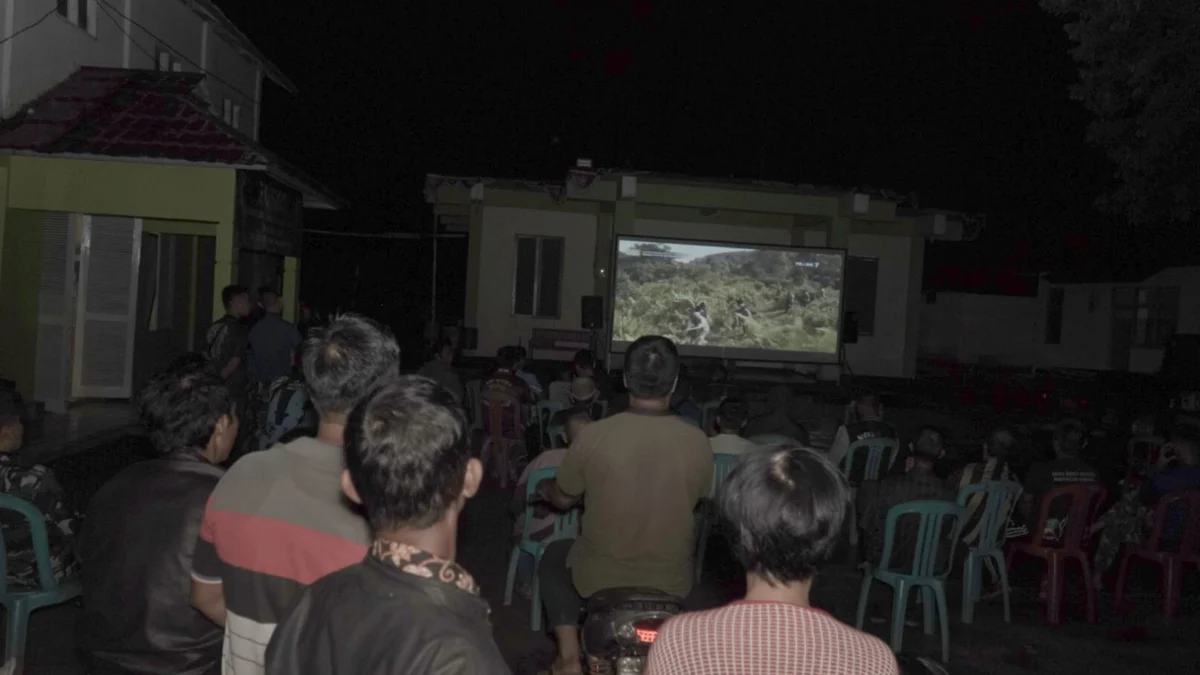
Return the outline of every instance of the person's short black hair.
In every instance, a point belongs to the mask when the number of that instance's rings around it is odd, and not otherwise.
[[[660,336],[643,336],[636,340],[625,353],[624,374],[627,387],[631,396],[641,399],[661,399],[670,396],[679,374],[679,360],[676,345],[670,339]]]
[[[234,284],[226,286],[222,289],[221,295],[223,306],[227,309],[238,295],[248,295],[249,292],[246,286]]]
[[[1006,460],[1016,448],[1016,438],[1012,430],[1006,427],[998,427],[991,432],[986,442],[987,451],[990,456],[999,460]]]
[[[747,405],[739,398],[734,397],[730,397],[721,402],[718,408],[717,415],[718,421],[722,429],[726,431],[738,431],[744,426],[748,419],[749,414]]]
[[[222,417],[235,415],[234,401],[224,380],[209,367],[203,356],[189,354],[176,360],[163,371],[152,377],[139,393],[138,402],[142,421],[156,450],[163,455],[181,453],[194,454],[204,449],[213,435],[217,423]]]
[[[441,354],[442,351],[448,348],[454,350],[454,343],[448,338],[441,338],[435,342],[432,354],[436,357]]]
[[[259,297],[269,294],[277,296],[281,294],[277,291],[276,291],[274,287],[269,285],[263,285],[258,288],[258,293]]]
[[[876,406],[880,404],[880,399],[877,393],[872,390],[860,390],[855,398],[855,402],[860,405],[869,406]]]
[[[371,394],[353,410],[345,430],[347,468],[371,526],[376,533],[405,528],[425,529],[438,522],[462,492],[470,453],[469,437],[463,412],[450,393],[428,378],[413,375],[396,378]]]
[[[740,459],[723,482],[718,495],[719,512],[729,525],[733,551],[748,572],[762,577],[770,583],[786,583],[809,580],[832,558],[841,536],[850,500],[849,488],[842,474],[823,456],[811,450],[792,446],[767,446],[751,451]]]
[[[1058,424],[1054,434],[1054,438],[1060,452],[1067,456],[1077,456],[1082,450],[1086,442],[1087,430],[1081,421],[1071,418],[1063,420]]]
[[[497,349],[496,363],[499,368],[506,369],[512,369],[520,359],[519,352],[515,346],[505,346]]]
[[[590,349],[581,349],[575,353],[573,361],[576,366],[582,368],[596,368],[596,356]]]
[[[333,318],[327,325],[312,329],[303,347],[302,367],[311,400],[319,413],[349,413],[353,407],[387,378],[398,374],[400,352],[397,342],[390,330],[373,320],[354,314],[343,314]]]

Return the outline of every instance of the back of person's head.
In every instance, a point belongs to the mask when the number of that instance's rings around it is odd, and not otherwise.
[[[1016,438],[1012,431],[1006,427],[998,427],[992,431],[985,443],[985,449],[987,457],[996,459],[999,462],[1006,462],[1015,449],[1016,443]]]
[[[589,374],[596,368],[596,356],[591,350],[585,349],[581,349],[575,353],[573,362],[577,371],[590,371],[582,374]]]
[[[1200,465],[1200,431],[1190,425],[1180,425],[1174,429],[1171,435],[1170,442],[1175,450],[1176,456],[1184,466],[1193,467]]]
[[[717,412],[717,422],[721,431],[725,433],[739,433],[746,425],[748,418],[748,406],[739,398],[730,397],[721,402]]]
[[[879,417],[882,412],[882,404],[878,394],[872,391],[861,391],[855,400],[855,404],[856,410],[860,419],[866,419]]]
[[[1078,456],[1086,443],[1087,431],[1083,423],[1075,419],[1065,419],[1059,423],[1055,431],[1053,444],[1055,451],[1062,456],[1071,457]]]
[[[594,381],[591,377],[581,376],[573,379],[570,388],[569,396],[571,400],[577,403],[587,403],[593,401],[597,395],[597,389]]]
[[[219,462],[227,458],[236,438],[238,426],[233,399],[224,380],[208,366],[204,358],[189,354],[179,358],[164,370],[151,378],[139,393],[138,402],[142,422],[155,449],[162,455],[175,454],[198,455],[207,449],[211,441],[215,441],[215,456],[209,459]]]
[[[454,352],[454,345],[448,338],[442,338],[435,343],[432,354],[433,358],[437,359],[445,363],[449,363],[453,360]]]
[[[386,379],[398,374],[400,350],[390,330],[370,319],[354,314],[343,314],[333,318],[327,325],[312,330],[304,345],[302,361],[303,372],[314,407],[323,415],[334,414],[347,414],[369,393]]]
[[[343,486],[350,498],[361,503],[371,527],[376,533],[391,532],[401,529],[427,529],[458,510],[462,499],[472,497],[482,476],[482,467],[471,457],[467,425],[463,414],[450,393],[431,380],[420,376],[403,376],[391,380],[359,403],[351,414],[346,427],[346,480]]]
[[[222,289],[221,296],[223,305],[227,313],[234,314],[249,310],[249,292],[246,286],[233,284],[226,286]]]
[[[505,346],[497,349],[496,360],[496,364],[498,368],[509,370],[513,369],[517,364],[520,359],[518,348],[514,346]]]
[[[625,382],[630,394],[634,398],[645,400],[664,399],[670,397],[676,385],[680,367],[676,345],[670,339],[659,336],[643,336],[634,342],[625,353],[624,374]]]
[[[718,496],[719,512],[731,527],[733,551],[747,571],[775,584],[810,580],[831,559],[840,539],[849,503],[849,489],[842,474],[823,456],[813,451],[793,446],[768,446],[751,451],[739,460],[722,484]]]
[[[281,295],[270,286],[261,286],[258,292],[259,301],[264,310],[273,313],[278,313],[281,309]]]
[[[566,422],[565,429],[568,444],[574,442],[585,428],[593,422],[590,416],[585,413],[575,413],[569,417]]]
[[[913,452],[915,458],[931,461],[939,459],[944,451],[944,440],[942,432],[936,427],[929,425],[924,425],[919,431],[913,443]]]

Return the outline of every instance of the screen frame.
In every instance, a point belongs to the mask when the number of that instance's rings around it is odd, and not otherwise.
[[[611,245],[609,265],[611,272],[608,282],[607,347],[609,355],[624,354],[632,343],[621,341],[623,345],[618,348],[615,336],[616,290],[618,275],[618,256],[620,244],[623,240],[641,241],[668,244],[707,245],[793,252],[811,251],[841,255],[842,263],[842,280],[838,293],[837,346],[834,353],[827,358],[797,358],[806,355],[819,355],[819,352],[798,352],[752,348],[731,348],[677,344],[680,356],[695,359],[707,358],[726,361],[737,361],[807,365],[840,366],[844,360],[844,348],[843,335],[845,316],[845,297],[847,265],[850,254],[848,248],[819,246],[766,244],[710,239],[696,239],[628,234],[614,234]],[[778,357],[764,356],[775,353]]]

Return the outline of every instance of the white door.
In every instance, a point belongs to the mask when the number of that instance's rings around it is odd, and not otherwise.
[[[69,360],[71,333],[74,322],[73,303],[74,290],[75,236],[71,214],[48,212],[43,217],[40,267],[37,351],[35,369],[34,399],[43,403],[49,412],[65,413],[70,393],[70,377]]]
[[[136,322],[136,297],[142,226],[141,219],[101,216],[84,216],[84,222],[81,251],[81,268],[78,294],[73,389],[73,396],[83,398],[132,398],[133,352]]]

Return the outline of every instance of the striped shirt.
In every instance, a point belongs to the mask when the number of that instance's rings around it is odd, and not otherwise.
[[[229,470],[216,487],[207,505],[193,564],[192,578],[203,583],[222,583],[226,605],[226,621],[222,672],[226,675],[261,675],[264,671],[264,653],[277,624],[282,621],[308,585],[328,574],[362,561],[371,540],[368,524],[344,499],[339,486],[345,461],[342,449],[310,438],[301,438],[266,452],[248,454]]]
[[[897,662],[888,646],[879,639],[844,624],[824,611],[785,603],[740,601],[715,610],[681,615],[668,621],[661,629],[649,654],[646,675],[865,675],[900,675]]]

